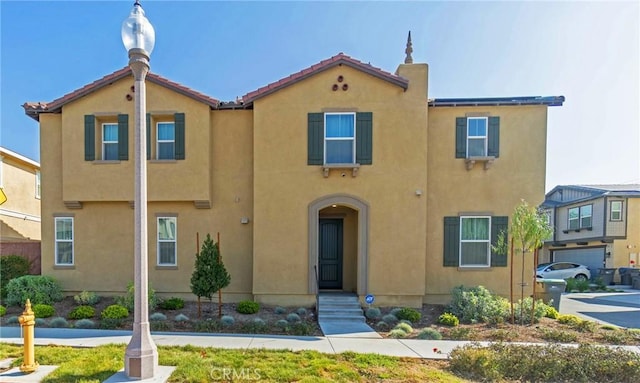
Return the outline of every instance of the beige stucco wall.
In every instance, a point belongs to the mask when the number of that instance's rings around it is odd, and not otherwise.
[[[631,267],[630,260],[633,260],[636,268],[640,268],[640,198],[628,198],[624,207],[628,210],[625,218],[627,222],[626,239],[615,239],[612,245],[612,257],[606,261],[611,260],[612,263],[610,267],[616,268],[623,267]]]
[[[510,267],[481,268],[472,270],[454,267],[443,267],[443,222],[445,216],[457,216],[461,214],[478,213],[495,216],[511,216],[515,208],[523,198],[532,206],[538,206],[544,199],[546,148],[546,126],[547,106],[507,106],[501,107],[489,106],[485,107],[432,107],[429,111],[428,185],[427,189],[428,208],[425,298],[426,302],[446,302],[452,288],[459,285],[472,286],[483,285],[496,293],[507,296],[510,289]],[[455,159],[455,117],[463,117],[468,113],[486,113],[500,117],[500,154],[489,169],[484,169],[483,164],[476,164],[472,170],[466,170],[465,159]],[[520,275],[523,257],[517,254],[513,265],[515,272],[514,288],[519,292]],[[533,276],[533,255],[527,254],[524,259],[525,265],[525,275]],[[532,281],[527,288],[531,288]]]
[[[308,207],[311,202],[323,197],[339,193],[349,195],[367,204],[370,208],[368,242],[368,291],[358,291],[362,295],[371,293],[381,297],[387,295],[421,297],[424,291],[426,210],[426,199],[415,196],[415,189],[426,189],[426,65],[415,65],[416,70],[400,73],[410,79],[409,91],[346,66],[334,67],[256,101],[254,108],[254,216],[254,268],[253,291],[257,299],[267,301],[278,295],[301,295],[300,299],[314,300],[308,293]],[[373,164],[362,166],[354,178],[349,170],[332,170],[328,178],[324,178],[321,167],[307,165],[307,113],[330,111],[373,112]],[[332,91],[332,86],[342,74],[349,91]]]
[[[40,240],[41,236],[40,229],[41,200],[36,195],[36,173],[40,168],[11,155],[5,152],[1,152],[1,186],[7,198],[6,202],[0,205],[0,220],[13,229],[1,232],[2,241],[22,240],[26,239],[33,240]]]

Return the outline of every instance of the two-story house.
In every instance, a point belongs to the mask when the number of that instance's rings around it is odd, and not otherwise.
[[[484,285],[498,293],[509,294],[507,255],[492,253],[491,243],[508,224],[508,217],[522,198],[536,204],[544,198],[547,107],[563,104],[564,97],[519,97],[452,99],[428,99],[428,64],[414,64],[409,54],[393,74],[341,53],[254,91],[233,102],[221,102],[152,73],[147,76],[149,279],[158,293],[194,299],[189,287],[196,250],[196,234],[220,233],[223,259],[232,279],[224,294],[229,300],[254,299],[261,302],[286,305],[313,304],[317,291],[334,290],[376,295],[376,303],[419,306],[424,302],[447,302],[454,286]],[[49,103],[25,103],[25,113],[40,122],[43,182],[43,273],[57,278],[69,293],[88,289],[102,294],[119,294],[133,278],[133,131],[132,75],[126,67]]]
[[[30,272],[37,275],[40,271],[41,207],[41,187],[40,166],[38,162],[6,148],[0,146],[0,187],[2,191],[0,202],[0,255],[20,255],[28,259],[31,264]]]
[[[612,269],[623,267],[638,267],[638,249],[640,245],[640,185],[634,184],[625,185],[575,185],[557,186],[548,193],[542,206],[548,215],[550,224],[554,227],[553,237],[545,242],[542,261],[564,261],[578,263],[588,266],[593,277],[597,277],[601,269],[607,268]],[[617,275],[615,281],[620,281]]]

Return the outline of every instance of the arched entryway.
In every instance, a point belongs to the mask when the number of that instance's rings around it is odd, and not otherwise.
[[[309,273],[308,290],[310,294],[318,293],[317,272],[321,273],[320,266],[324,271],[324,278],[321,278],[321,288],[351,291],[355,291],[359,295],[367,294],[368,272],[368,243],[369,207],[365,202],[355,197],[344,194],[334,194],[313,201],[309,206],[309,260]],[[321,256],[320,252],[321,247],[325,250]]]

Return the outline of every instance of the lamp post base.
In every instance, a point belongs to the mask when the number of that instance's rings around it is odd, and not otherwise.
[[[157,349],[151,337],[149,330],[149,322],[134,324],[133,334],[125,352],[125,373],[129,378],[140,379],[147,379],[155,376],[158,365],[158,354]]]

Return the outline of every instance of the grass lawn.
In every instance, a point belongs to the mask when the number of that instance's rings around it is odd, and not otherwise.
[[[380,381],[413,382],[468,382],[447,371],[448,362],[383,356],[372,354],[358,354],[350,352],[334,355],[310,351],[295,352],[278,350],[232,350],[185,346],[181,347],[159,347],[159,364],[177,367],[170,378],[169,382],[255,381],[268,382],[359,382]],[[37,346],[35,352],[37,362],[41,365],[59,365],[57,369],[42,382],[48,383],[79,382],[102,382],[124,367],[124,359],[125,345],[107,345],[94,348],[77,348],[53,346]],[[17,358],[13,365],[20,366],[23,350],[22,346],[9,345],[0,343],[0,359]]]

